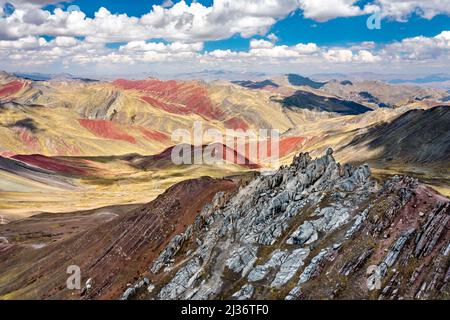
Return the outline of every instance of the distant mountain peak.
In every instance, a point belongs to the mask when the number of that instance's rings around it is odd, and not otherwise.
[[[315,89],[319,89],[327,83],[322,82],[318,82],[314,81],[307,77],[302,76],[297,74],[287,74],[286,76],[288,81],[291,85],[298,86],[308,86]]]

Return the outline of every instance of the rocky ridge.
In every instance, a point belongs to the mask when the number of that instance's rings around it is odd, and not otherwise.
[[[151,291],[138,291],[134,298],[153,299],[212,299],[223,298],[240,299],[371,298],[376,299],[449,297],[450,209],[449,200],[421,185],[415,179],[397,176],[382,184],[371,178],[368,166],[353,167],[349,165],[341,165],[335,161],[332,150],[328,149],[325,155],[313,160],[307,152],[295,157],[291,165],[282,167],[273,174],[258,176],[227,200],[219,193],[210,204],[204,207],[194,223],[183,234],[177,235],[150,267],[151,278],[155,278]],[[180,249],[191,239],[189,248]]]

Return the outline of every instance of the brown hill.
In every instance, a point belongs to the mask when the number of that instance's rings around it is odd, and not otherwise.
[[[77,299],[84,298],[113,298],[118,296],[127,288],[127,284],[146,272],[152,262],[175,235],[185,231],[186,227],[194,223],[198,213],[206,203],[210,202],[217,192],[231,192],[237,187],[231,180],[217,180],[207,177],[185,181],[170,188],[151,203],[133,209],[99,225],[84,226],[85,230],[67,239],[48,244],[44,242],[44,247],[38,249],[24,245],[17,236],[17,241],[1,244],[0,253],[0,298],[38,298],[42,299],[67,298]],[[90,277],[95,285],[94,290],[86,292],[71,291],[66,288],[66,268],[70,265],[78,265],[82,272],[83,283]],[[60,223],[77,229],[83,220],[77,217],[78,213],[67,214],[67,220]],[[30,218],[19,223],[21,232],[25,231],[27,226],[32,229],[37,220]],[[0,226],[0,234],[6,229],[15,227]],[[35,237],[34,241],[43,240]],[[13,235],[9,239],[16,239]],[[106,207],[103,213],[108,212]],[[45,234],[41,236],[45,239]]]

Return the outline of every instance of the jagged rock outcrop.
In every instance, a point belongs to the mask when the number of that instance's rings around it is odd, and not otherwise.
[[[155,263],[152,269],[154,276],[162,280],[152,294],[143,294],[141,298],[172,299],[205,299],[220,298],[243,299],[272,298],[285,299],[320,298],[377,298],[384,299],[449,297],[449,237],[450,201],[412,178],[396,176],[381,185],[370,178],[370,169],[365,165],[356,168],[349,165],[342,166],[333,159],[333,152],[330,148],[324,156],[313,160],[307,153],[295,157],[292,163],[269,175],[259,175],[228,199],[217,198],[203,209],[193,230],[174,238]],[[176,254],[189,237],[193,238],[187,256],[180,256]],[[166,272],[161,270],[161,262],[169,259],[178,267]]]
[[[151,273],[157,273],[163,266],[168,264],[172,258],[176,255],[185,241],[191,236],[192,232],[192,227],[190,225],[184,233],[174,236],[171,240],[169,244],[163,251],[156,260],[151,268]]]
[[[427,221],[420,233],[417,234],[415,241],[414,256],[417,258],[423,257],[429,255],[435,247],[440,238],[448,232],[448,227],[450,219],[449,211],[450,203],[440,205],[433,210],[429,216]],[[446,249],[447,254],[444,253],[444,255],[448,256],[448,249]]]

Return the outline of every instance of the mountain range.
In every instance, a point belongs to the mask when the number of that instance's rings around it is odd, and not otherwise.
[[[449,92],[441,88],[418,85],[434,79],[443,80],[443,75],[405,83],[394,79],[385,82],[368,78],[317,75],[310,78],[301,75],[227,74],[205,70],[173,81],[154,78],[98,80],[70,75],[16,74],[0,72],[0,298],[79,299],[383,299],[422,299],[449,298],[450,212],[450,177]],[[248,141],[243,148],[207,137],[201,144],[177,140],[174,133],[180,130],[191,133],[200,122],[203,130],[213,129],[224,137],[234,139],[243,132],[271,129],[280,132],[278,166],[248,153],[252,141],[260,149],[266,140]],[[221,160],[211,163],[173,163],[172,151],[181,146],[192,155],[213,148]],[[83,286],[78,291],[65,288],[67,261],[83,269]]]

